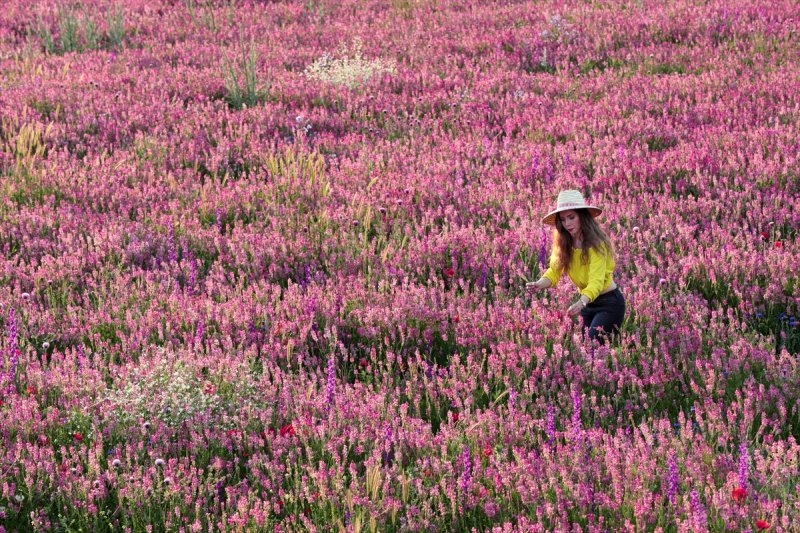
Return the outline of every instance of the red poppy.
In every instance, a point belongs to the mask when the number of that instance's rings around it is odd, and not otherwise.
[[[459,414],[457,411],[453,411],[452,414],[452,418],[453,422],[458,422],[459,418]]]
[[[27,394],[29,395],[33,395],[36,393],[36,389],[34,387],[30,386],[28,386],[27,389]]]
[[[768,232],[762,231],[760,235],[762,240],[768,240],[769,236]]]
[[[741,487],[738,487],[732,490],[732,498],[735,502],[740,503],[746,499],[747,495],[747,490]]]
[[[81,442],[83,439],[83,435],[79,432],[74,432],[73,435],[73,437],[76,441]]]
[[[460,319],[458,315],[455,315],[452,320],[453,320],[454,323],[458,324]]]
[[[492,447],[487,445],[487,446],[484,447],[483,451],[483,455],[488,458],[489,457],[491,457],[493,453],[493,451]]]
[[[781,249],[782,247],[782,241],[775,241],[774,246],[777,249]]]
[[[280,435],[283,436],[293,436],[295,435],[295,431],[291,423],[285,425],[280,428]]]
[[[758,530],[766,530],[770,528],[770,524],[764,520],[756,520],[756,526]]]
[[[455,270],[452,268],[447,268],[443,270],[445,277],[453,277],[455,273]]]

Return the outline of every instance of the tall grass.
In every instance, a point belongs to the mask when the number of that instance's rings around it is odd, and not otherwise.
[[[106,30],[101,30],[93,14],[86,8],[79,8],[72,5],[60,6],[56,12],[54,24],[46,21],[41,14],[37,17],[37,22],[28,28],[28,34],[35,38],[46,53],[60,55],[70,53],[77,53],[105,48],[119,48],[124,40],[125,32],[124,11],[119,4],[107,7],[106,20]],[[53,34],[57,32],[57,39]]]
[[[227,55],[223,56],[222,62],[224,81],[226,91],[225,98],[231,108],[239,110],[246,106],[251,107],[256,105],[268,96],[268,85],[259,78],[258,67],[258,54],[253,37],[250,41],[249,49],[246,49],[240,37],[240,56],[232,61]]]

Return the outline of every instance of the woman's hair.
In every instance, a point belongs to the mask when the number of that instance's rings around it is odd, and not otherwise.
[[[594,248],[605,253],[614,254],[613,246],[608,236],[600,227],[586,208],[574,210],[579,217],[583,240],[582,245],[581,261],[587,264],[589,249]],[[562,270],[566,272],[569,267],[574,247],[573,238],[563,225],[558,214],[555,219],[555,228],[553,232],[553,245],[550,263],[556,270]]]

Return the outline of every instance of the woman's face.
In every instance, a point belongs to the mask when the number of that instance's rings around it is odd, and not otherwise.
[[[560,213],[558,215],[565,230],[575,239],[579,238],[581,234],[581,227],[580,218],[575,210],[568,210]]]

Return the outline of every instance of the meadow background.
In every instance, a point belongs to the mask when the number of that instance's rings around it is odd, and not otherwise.
[[[453,0],[155,0],[5,1],[0,18],[0,531],[748,531],[798,531],[800,520],[800,329],[797,325],[800,208],[800,8],[793,0],[483,1]],[[546,263],[550,237],[540,222],[562,188],[578,188],[606,210],[600,220],[617,245],[617,280],[627,298],[629,312],[620,344],[592,351],[564,311],[576,294],[568,282],[534,297],[523,290]]]

